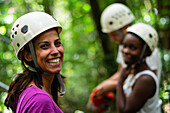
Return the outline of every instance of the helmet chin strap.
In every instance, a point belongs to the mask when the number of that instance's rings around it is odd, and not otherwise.
[[[55,73],[51,73],[43,71],[43,70],[38,64],[35,52],[32,41],[31,40],[28,44],[30,49],[31,54],[33,58],[34,66],[35,64],[35,70],[34,68],[29,66],[29,69],[32,70],[34,71],[32,72],[38,72],[39,74],[43,74],[51,76],[57,75],[57,77],[61,86],[62,86],[62,93],[59,95],[62,96],[65,94],[65,90],[63,81],[60,74],[57,73],[53,74]]]
[[[43,69],[39,67],[36,56],[35,52],[32,41],[31,40],[28,44],[30,49],[31,54],[33,58],[34,66],[35,64],[35,69],[38,73],[43,74],[45,72],[42,70]]]
[[[137,64],[139,64],[147,59],[143,58],[147,45],[145,43],[141,52],[139,60],[130,67],[134,68]]]
[[[63,96],[65,93],[65,89],[63,81],[60,74],[58,73],[57,72],[57,77],[61,86],[62,86],[62,91],[60,95],[61,96]]]

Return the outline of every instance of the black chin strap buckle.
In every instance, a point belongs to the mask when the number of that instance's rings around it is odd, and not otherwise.
[[[40,68],[39,67],[35,67],[35,69],[39,74],[43,74],[44,71]]]
[[[61,96],[63,96],[65,93],[65,89],[63,81],[60,74],[57,74],[57,77],[61,86],[62,86],[62,91],[60,95]]]

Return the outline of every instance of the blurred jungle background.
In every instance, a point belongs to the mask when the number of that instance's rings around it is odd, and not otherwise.
[[[162,108],[169,103],[170,79],[170,0],[0,0],[0,110],[4,113],[12,112],[6,108],[3,103],[5,98],[7,94],[5,88],[9,85],[15,74],[22,71],[22,67],[14,54],[13,49],[10,43],[10,30],[14,21],[20,16],[28,12],[33,11],[43,11],[48,13],[52,15],[60,22],[63,27],[63,31],[60,36],[61,37],[65,52],[63,67],[61,74],[66,75],[66,94],[60,100],[62,105],[62,109],[64,113],[91,113],[86,108],[89,96],[94,87],[104,80],[112,75],[117,69],[117,64],[115,60],[117,55],[117,44],[109,41],[109,39],[107,35],[101,32],[100,19],[101,12],[110,4],[119,2],[127,5],[132,11],[135,15],[136,19],[134,23],[138,22],[142,22],[147,23],[153,26],[158,31],[160,40],[159,39],[159,43],[160,53],[159,54],[162,61],[162,74],[160,88],[160,97],[163,103]],[[115,110],[113,105],[106,113],[113,113]]]

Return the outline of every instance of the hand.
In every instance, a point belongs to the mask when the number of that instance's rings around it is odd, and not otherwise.
[[[96,87],[93,91],[94,93],[95,91],[95,96],[102,96],[108,92],[111,91],[115,90],[118,80],[107,80],[103,82]]]
[[[120,77],[119,82],[123,83],[130,74],[134,73],[134,68],[130,67],[125,67],[127,68],[123,68],[120,73]]]

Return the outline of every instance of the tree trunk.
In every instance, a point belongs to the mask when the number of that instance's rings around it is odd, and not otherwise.
[[[51,15],[53,15],[53,11],[52,13],[53,9],[53,0],[43,0],[43,4],[45,12]]]
[[[168,50],[170,49],[170,37],[169,39],[170,35],[170,32],[168,32],[170,28],[170,26],[168,22],[166,23],[168,24],[167,27],[163,29],[164,28],[160,29],[162,28],[158,28],[159,30],[159,34],[162,48]],[[160,18],[167,18],[167,21],[169,19],[170,15],[169,11],[170,9],[170,4],[165,4],[169,2],[169,0],[164,0],[164,2],[162,2],[159,0],[157,0],[158,12],[160,14],[158,14]]]
[[[93,18],[95,23],[96,23],[96,30],[97,28],[99,38],[100,38],[104,53],[104,61],[106,65],[105,67],[108,69],[108,74],[110,74],[109,76],[117,69],[112,67],[117,67],[117,64],[115,62],[115,57],[117,53],[117,48],[113,48],[113,47],[110,42],[107,34],[106,34],[101,31],[100,18],[101,14],[98,3],[96,0],[90,0],[90,4],[92,9]]]

